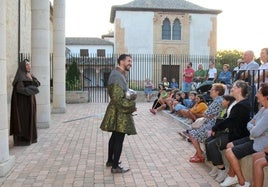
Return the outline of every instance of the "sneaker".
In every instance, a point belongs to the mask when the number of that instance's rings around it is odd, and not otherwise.
[[[129,169],[125,169],[119,166],[116,168],[111,168],[111,173],[125,173],[131,170]]]
[[[218,174],[218,170],[217,166],[213,166],[211,172],[210,170],[209,174],[211,177],[216,177]]]
[[[181,120],[185,122],[189,119],[188,118],[182,117],[181,116]]]
[[[223,182],[223,181],[227,176],[228,170],[227,169],[223,170],[219,169],[218,172],[218,174],[216,178],[214,179],[219,183]]]
[[[185,123],[190,124],[194,123],[193,122],[193,120],[191,119],[187,119],[186,118]]]
[[[220,182],[220,186],[223,187],[225,187],[230,186],[234,184],[237,184],[238,182],[237,176],[232,177],[228,176],[227,176],[221,184]]]
[[[182,121],[184,120],[184,118],[179,116],[177,116],[178,119]]]
[[[245,181],[245,184],[244,185],[236,184],[236,187],[250,187],[250,183]]]

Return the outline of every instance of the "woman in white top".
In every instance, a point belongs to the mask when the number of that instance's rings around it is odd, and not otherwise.
[[[210,62],[208,71],[207,76],[208,74],[207,80],[210,81],[214,81],[214,83],[217,77],[217,69],[213,66],[215,65],[214,62]]]

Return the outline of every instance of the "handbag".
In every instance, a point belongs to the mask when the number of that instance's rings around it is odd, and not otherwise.
[[[201,117],[197,119],[196,118],[195,123],[194,121],[191,125],[193,129],[197,129],[201,127],[204,123],[206,120],[206,118],[205,117]]]

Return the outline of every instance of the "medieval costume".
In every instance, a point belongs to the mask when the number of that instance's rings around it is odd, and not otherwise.
[[[40,86],[40,82],[31,74],[31,79],[26,74],[31,72],[27,72],[26,65],[29,61],[27,59],[19,63],[19,66],[16,75],[12,84],[13,88],[11,102],[11,107],[10,130],[10,135],[13,135],[14,145],[16,146],[25,145],[29,145],[37,142],[36,116],[36,101],[35,96],[39,91],[37,87]]]
[[[112,71],[109,80],[108,85],[108,93],[111,99],[111,100],[108,106],[103,120],[100,127],[102,130],[111,132],[115,131],[124,133],[130,135],[136,134],[136,130],[134,124],[132,113],[136,110],[135,105],[135,101],[126,99],[125,94],[128,90],[125,76],[121,73],[119,69],[117,68],[118,69]]]
[[[132,115],[133,112],[136,111],[136,105],[135,100],[127,99],[126,94],[128,90],[125,74],[125,72],[118,67],[111,72],[108,83],[108,93],[111,99],[106,111],[104,118],[101,124],[100,128],[104,131],[112,132],[111,138],[110,138],[109,142],[108,155],[108,159],[106,165],[107,167],[112,166],[111,173],[123,173],[129,170],[125,170],[119,166],[120,162],[119,161],[122,150],[123,143],[125,134],[132,135],[137,134],[135,129],[134,122]]]

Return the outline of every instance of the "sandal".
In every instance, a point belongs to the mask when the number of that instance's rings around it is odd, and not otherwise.
[[[195,156],[190,157],[190,158],[198,156],[198,155],[197,151],[194,155]],[[203,150],[202,152],[202,155],[204,154]],[[204,156],[200,156],[202,157]],[[204,159],[205,159],[205,158],[204,157]]]
[[[190,157],[190,159],[197,156],[197,152],[196,151],[195,155]]]
[[[189,161],[193,163],[203,163],[205,160],[206,159],[202,156],[195,155],[191,157]]]
[[[150,109],[150,112],[155,115],[156,113],[156,112],[154,109]]]

